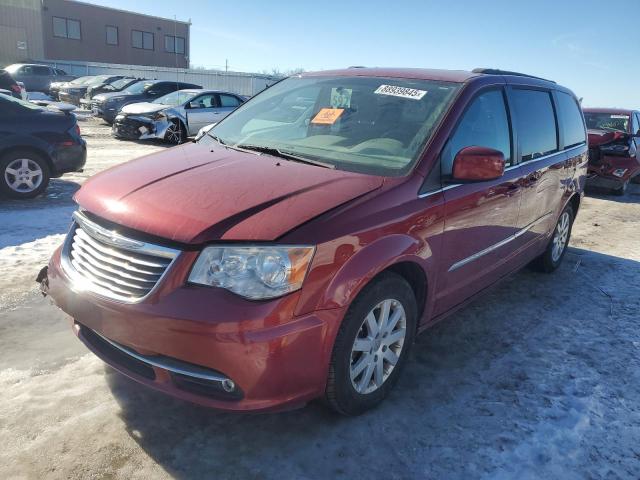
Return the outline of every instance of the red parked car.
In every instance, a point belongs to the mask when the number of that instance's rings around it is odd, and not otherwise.
[[[596,108],[584,108],[584,115],[588,130],[589,152],[589,162],[587,186],[606,188],[611,190],[618,195],[625,195],[629,182],[640,183],[640,112],[631,110]]]
[[[79,208],[65,244],[56,251],[40,280],[59,306],[73,318],[74,331],[91,350],[119,371],[151,387],[200,404],[234,411],[289,409],[321,396],[343,414],[357,414],[381,402],[396,382],[417,333],[443,318],[496,282],[533,261],[544,271],[551,272],[561,264],[583,193],[587,164],[586,133],[582,114],[574,94],[552,82],[525,75],[493,70],[459,71],[355,68],[297,75],[275,84],[237,109],[200,140],[119,166],[91,178],[75,196]]]

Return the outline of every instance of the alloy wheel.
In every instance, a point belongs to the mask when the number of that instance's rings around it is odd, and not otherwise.
[[[173,144],[177,144],[181,143],[182,139],[182,132],[179,124],[172,122],[169,126],[166,131],[165,137],[167,141]]]
[[[351,350],[350,375],[352,385],[359,394],[369,394],[379,389],[388,378],[398,362],[405,342],[407,321],[406,313],[401,303],[394,299],[386,299],[378,304],[367,314],[360,327]]]
[[[565,210],[560,217],[553,239],[552,258],[553,262],[558,262],[566,247],[570,228],[570,213]]]
[[[38,163],[31,159],[21,158],[10,162],[5,169],[4,174],[6,185],[12,190],[19,193],[27,193],[32,192],[40,186],[43,180],[43,173],[42,169]]]

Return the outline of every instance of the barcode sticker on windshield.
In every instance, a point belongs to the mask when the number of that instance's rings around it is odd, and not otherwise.
[[[628,116],[626,115],[617,114],[614,114],[610,115],[610,118],[615,119],[628,119]]]
[[[373,92],[376,94],[393,96],[410,99],[419,100],[423,98],[427,93],[427,91],[403,87],[388,85],[381,85]]]

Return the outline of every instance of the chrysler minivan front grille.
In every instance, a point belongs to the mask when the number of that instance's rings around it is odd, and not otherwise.
[[[68,235],[62,255],[63,265],[74,284],[74,289],[80,291],[90,291],[99,295],[130,303],[139,302],[152,292],[180,251],[132,239],[99,225],[80,212],[75,212],[74,223]]]

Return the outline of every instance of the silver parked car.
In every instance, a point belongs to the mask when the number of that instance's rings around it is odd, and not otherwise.
[[[64,71],[47,65],[37,64],[13,64],[4,68],[9,72],[15,80],[23,83],[28,91],[36,91],[45,93],[49,93],[51,83],[60,82],[66,82],[72,80],[77,77],[68,74]]]
[[[185,89],[170,93],[151,102],[135,103],[124,106],[116,117],[112,130],[113,136],[132,139],[145,139],[154,138],[177,144],[185,141],[187,137],[196,135],[202,127],[213,123],[217,123],[245,101],[244,97],[233,93],[198,89]]]

